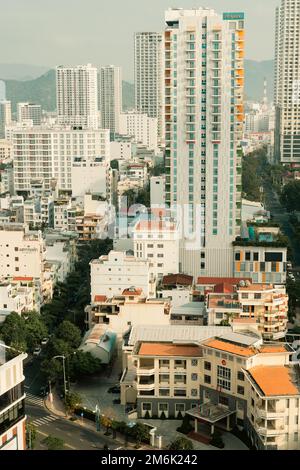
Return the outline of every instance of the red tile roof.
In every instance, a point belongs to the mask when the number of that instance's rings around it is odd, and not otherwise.
[[[107,296],[103,295],[95,295],[94,300],[96,302],[105,302],[107,300]]]
[[[170,274],[172,275],[167,275],[163,277],[162,281],[162,285],[165,286],[176,285],[191,286],[193,283],[193,277],[188,275],[182,274]]]
[[[248,278],[244,278],[224,277],[198,277],[197,281],[197,285],[213,285],[222,284],[222,283],[235,285],[239,284],[241,280],[245,281],[247,280],[252,283],[252,279]]]
[[[142,289],[140,288],[135,288],[131,290],[130,287],[129,289],[125,289],[122,293],[123,296],[137,296],[142,294]]]
[[[230,283],[223,282],[219,284],[217,284],[215,285],[213,291],[215,293],[232,293],[236,290],[234,290],[234,285]]]

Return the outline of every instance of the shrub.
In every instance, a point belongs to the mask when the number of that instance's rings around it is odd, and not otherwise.
[[[165,420],[166,419],[166,415],[165,415],[164,411],[163,411],[160,416],[160,419]]]
[[[226,446],[225,445],[223,441],[222,437],[219,431],[215,431],[210,442],[211,445],[216,447],[222,449]]]
[[[177,431],[181,433],[186,435],[190,433],[193,429],[193,427],[190,423],[190,417],[187,415],[185,415],[183,419],[182,425],[181,426],[177,428]]]
[[[189,440],[184,437],[179,437],[181,438],[178,438],[169,445],[169,449],[172,450],[193,450],[193,445],[192,441]]]
[[[150,419],[150,414],[148,410],[147,410],[145,414],[144,419]]]

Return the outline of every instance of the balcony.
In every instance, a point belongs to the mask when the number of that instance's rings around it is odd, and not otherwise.
[[[136,370],[137,375],[148,376],[154,375],[155,374],[155,370],[154,365],[153,366],[141,367],[137,368],[137,372]]]
[[[279,419],[284,417],[286,412],[284,408],[273,408],[275,407],[269,408],[267,411],[263,406],[262,408],[258,407],[256,409],[257,415],[259,418],[268,419]]]
[[[285,427],[286,426],[282,425],[277,427],[269,427],[255,426],[255,428],[258,434],[262,435],[260,436],[265,436],[269,437],[274,436],[281,436],[279,435],[285,434]]]

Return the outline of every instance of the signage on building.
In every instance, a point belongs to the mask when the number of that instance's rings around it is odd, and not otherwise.
[[[225,366],[226,364],[226,360],[222,360],[222,365]]]
[[[230,12],[228,13],[224,13],[223,16],[223,20],[244,20],[245,16],[244,12]]]

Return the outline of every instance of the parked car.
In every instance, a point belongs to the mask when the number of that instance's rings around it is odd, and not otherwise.
[[[49,342],[49,338],[47,337],[46,337],[42,339],[41,344],[41,345],[45,345]]]
[[[108,389],[108,393],[119,394],[120,392],[120,386],[118,385],[114,385],[116,386],[111,387]]]
[[[39,356],[39,355],[41,352],[41,348],[40,347],[36,347],[33,352],[34,357],[35,356]]]

